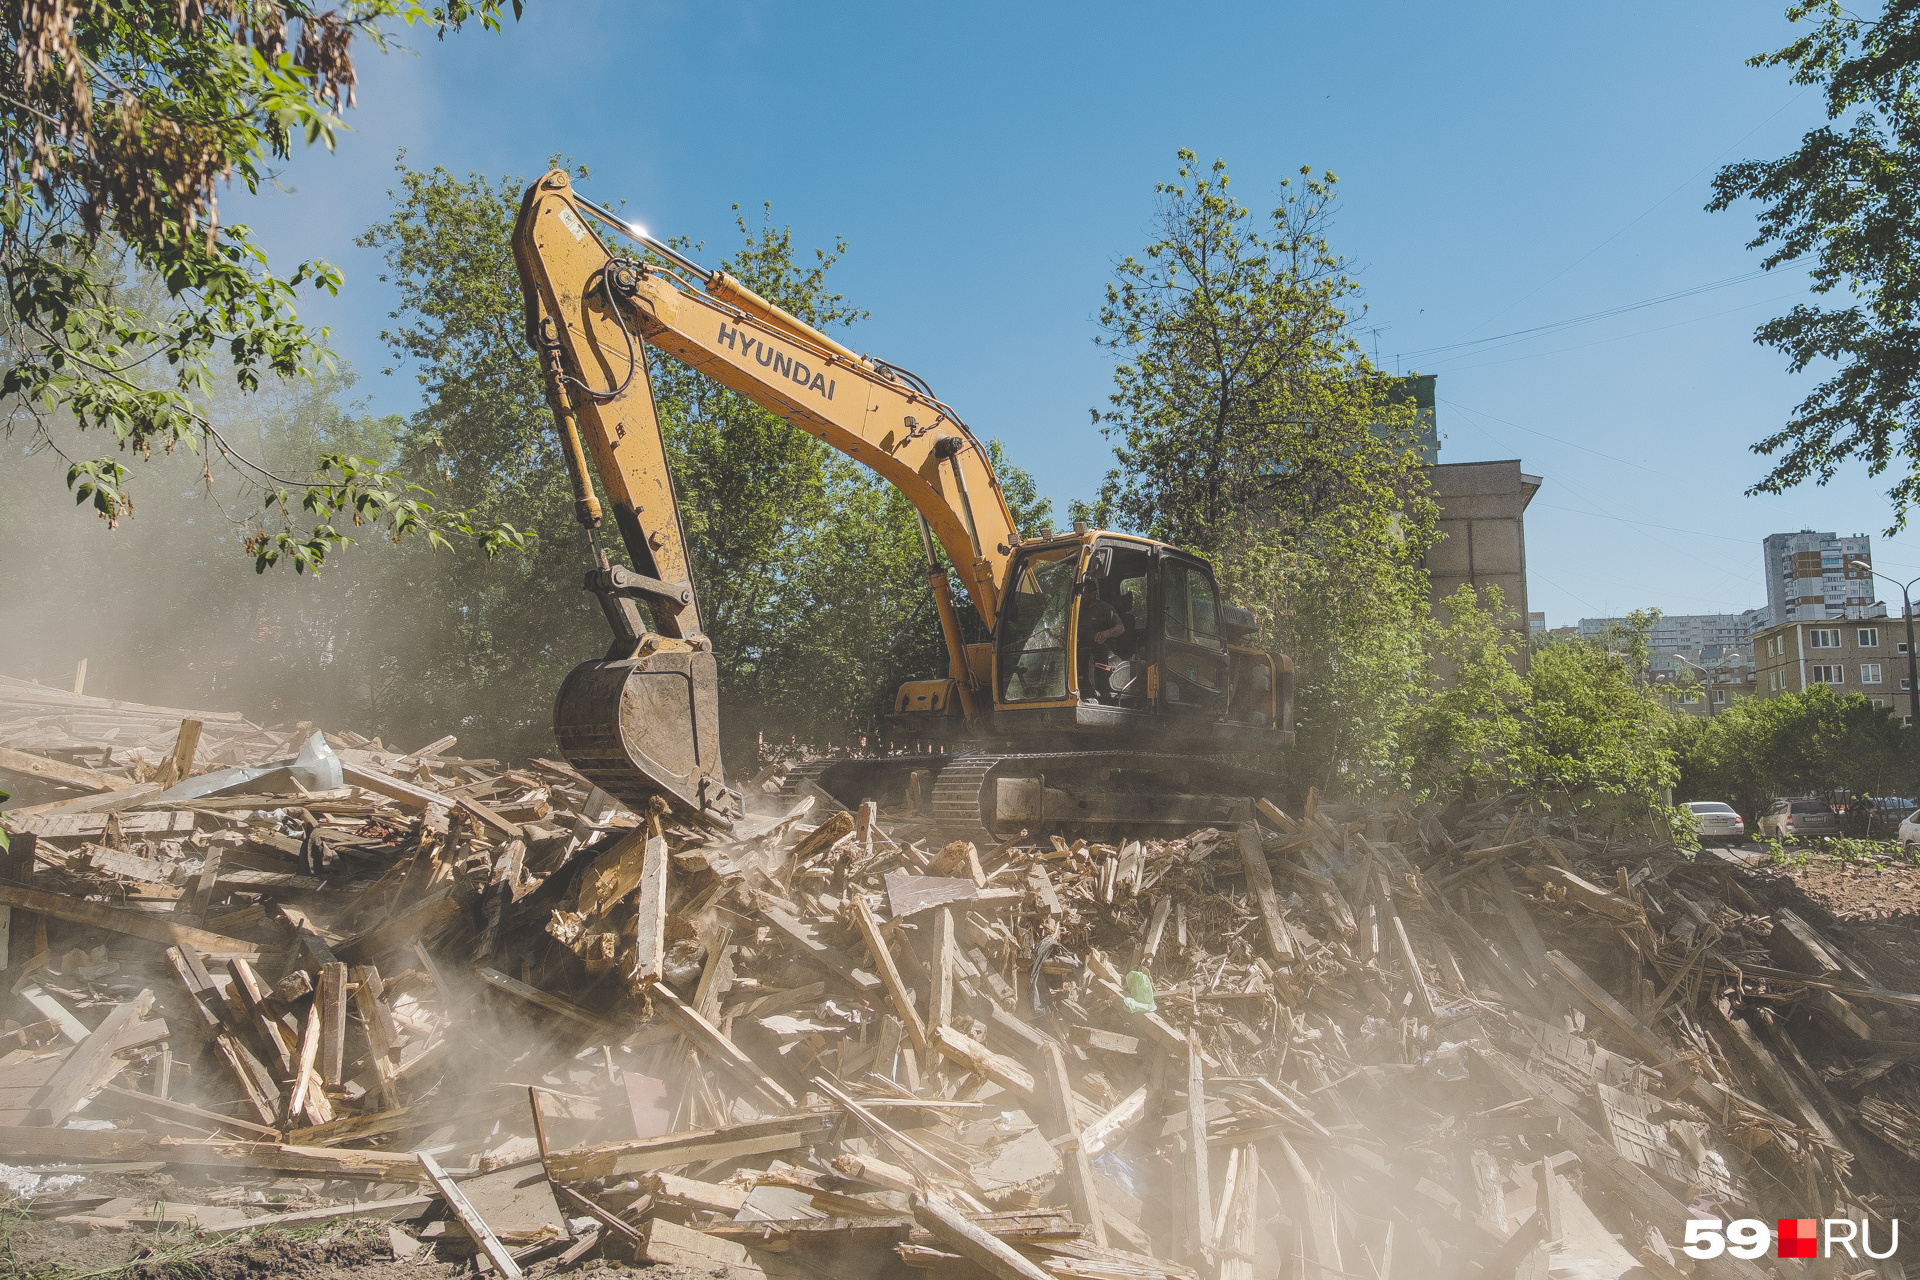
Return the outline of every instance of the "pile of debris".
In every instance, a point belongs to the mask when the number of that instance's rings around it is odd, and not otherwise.
[[[36,1191],[32,1211],[78,1232],[189,1225],[220,1232],[377,1217],[402,1254],[430,1245],[511,1277],[542,1258],[562,1268],[597,1254],[752,1277],[825,1268],[1006,1280],[1430,1276],[1765,1276],[1732,1252],[1696,1263],[1677,1246],[1689,1219],[1852,1218],[1876,1254],[1913,1196],[1920,1145],[1920,976],[1900,957],[1828,920],[1739,855],[1607,843],[1513,801],[1382,810],[1262,800],[1257,823],[1165,839],[997,838],[812,794],[780,800],[777,776],[750,787],[763,814],[722,832],[627,810],[561,763],[457,759],[451,737],[407,753],[351,733],[146,708],[0,682],[0,782],[35,779],[66,796],[14,805],[0,887],[10,1019],[0,1051],[0,1182]]]

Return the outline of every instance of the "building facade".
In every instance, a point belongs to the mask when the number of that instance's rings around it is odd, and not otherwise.
[[[1425,468],[1431,497],[1438,507],[1437,530],[1441,537],[1425,558],[1430,577],[1430,605],[1437,613],[1440,602],[1465,582],[1480,590],[1497,585],[1523,642],[1516,663],[1524,673],[1530,660],[1524,642],[1529,637],[1524,512],[1543,480],[1523,472],[1519,459],[1498,461],[1433,465]]]
[[[1679,653],[1714,646],[1750,647],[1753,633],[1767,624],[1764,610],[1751,610],[1737,614],[1677,615],[1661,616],[1649,634],[1649,649],[1655,653]],[[1590,638],[1606,635],[1615,625],[1625,625],[1625,618],[1582,618],[1578,624],[1580,636]]]
[[[1872,606],[1875,596],[1871,573],[1871,538],[1863,534],[1841,537],[1831,532],[1802,531],[1769,535],[1763,540],[1763,558],[1768,596],[1768,623],[1776,626],[1791,622],[1851,617],[1849,610]],[[1868,568],[1857,567],[1853,561],[1865,561]]]
[[[1882,616],[1877,618],[1835,619],[1790,622],[1765,629],[1754,637],[1755,697],[1772,698],[1824,684],[1841,693],[1863,693],[1875,705],[1904,711],[1907,656],[1903,621]]]

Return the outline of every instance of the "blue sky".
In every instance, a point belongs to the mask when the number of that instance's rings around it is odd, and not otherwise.
[[[337,154],[303,153],[284,173],[285,192],[226,195],[223,216],[257,227],[280,265],[322,255],[346,269],[345,293],[307,309],[356,367],[376,410],[406,412],[418,402],[411,370],[381,376],[389,361],[377,335],[394,303],[376,256],[351,240],[386,211],[397,151],[415,165],[533,177],[559,152],[593,168],[588,194],[618,200],[653,231],[705,238],[711,259],[733,244],[730,205],[769,202],[805,245],[850,242],[835,283],[872,314],[848,341],[918,371],[982,433],[1001,437],[1056,501],[1092,494],[1112,459],[1088,412],[1105,404],[1113,361],[1093,344],[1100,293],[1114,262],[1148,242],[1154,182],[1172,177],[1177,147],[1228,159],[1239,195],[1260,210],[1302,163],[1339,174],[1342,212],[1332,236],[1365,285],[1367,344],[1401,368],[1437,373],[1444,462],[1517,457],[1546,480],[1526,521],[1532,606],[1556,625],[1648,605],[1683,614],[1762,605],[1761,537],[1800,527],[1877,533],[1888,521],[1885,487],[1859,469],[1785,497],[1743,497],[1766,467],[1746,446],[1778,426],[1814,382],[1750,340],[1754,327],[1806,295],[1803,274],[1755,275],[1750,212],[1703,213],[1711,172],[1729,160],[1778,155],[1820,117],[1819,97],[1743,60],[1785,42],[1784,4],[1568,5],[780,5],[528,0],[527,18],[502,33],[410,38],[414,54],[361,54],[360,102]],[[1719,287],[1542,335],[1457,346],[1711,285]],[[1920,575],[1920,532],[1874,543],[1880,568]]]

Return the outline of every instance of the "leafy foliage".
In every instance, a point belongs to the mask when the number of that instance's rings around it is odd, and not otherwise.
[[[1775,796],[1880,796],[1906,794],[1920,777],[1913,735],[1890,709],[1876,707],[1861,693],[1840,694],[1827,685],[1816,685],[1803,692],[1790,692],[1775,698],[1738,700],[1712,719],[1699,722],[1681,757],[1680,794],[1689,799],[1718,799],[1732,804],[1753,822]]]
[[[1605,636],[1546,643],[1533,650],[1528,678],[1530,738],[1524,765],[1528,786],[1538,795],[1557,795],[1572,803],[1589,803],[1600,797],[1624,799],[1634,805],[1651,805],[1676,780],[1675,739],[1679,717],[1665,706],[1650,680],[1648,636],[1659,615],[1652,611],[1635,611]]]
[[[1396,734],[1423,679],[1427,581],[1421,560],[1434,538],[1434,507],[1426,495],[1412,407],[1392,401],[1394,381],[1373,368],[1353,340],[1349,308],[1357,286],[1325,238],[1333,216],[1335,177],[1304,170],[1298,190],[1289,182],[1263,226],[1232,193],[1224,161],[1205,168],[1182,149],[1175,181],[1158,185],[1158,239],[1118,265],[1100,314],[1105,344],[1119,358],[1109,410],[1096,413],[1118,461],[1091,513],[1098,522],[1142,531],[1212,559],[1225,592],[1261,617],[1267,645],[1291,655],[1298,671],[1297,756],[1323,788],[1407,783]]]
[[[1709,210],[1725,210],[1744,198],[1760,204],[1758,232],[1747,247],[1768,250],[1763,265],[1770,269],[1812,255],[1812,288],[1822,296],[1842,287],[1855,298],[1851,305],[1801,305],[1759,327],[1755,340],[1783,351],[1794,373],[1833,361],[1834,369],[1798,406],[1786,426],[1753,445],[1755,453],[1781,456],[1751,492],[1779,493],[1810,479],[1825,484],[1848,458],[1859,458],[1876,477],[1898,462],[1901,470],[1889,494],[1894,506],[1893,533],[1920,495],[1920,241],[1920,26],[1920,0],[1888,0],[1871,20],[1843,7],[1838,0],[1799,0],[1786,11],[1790,23],[1810,22],[1813,29],[1775,52],[1750,59],[1749,66],[1791,68],[1793,82],[1823,89],[1829,124],[1807,131],[1796,150],[1778,159],[1741,161],[1719,171]]]
[[[327,363],[326,333],[301,324],[295,303],[303,287],[338,292],[342,276],[325,262],[308,262],[277,275],[246,227],[220,223],[215,189],[234,178],[256,192],[298,138],[332,147],[355,88],[352,47],[359,36],[385,45],[384,23],[433,28],[443,35],[471,21],[499,28],[502,0],[361,0],[343,9],[322,9],[306,0],[133,0],[111,4],[73,0],[11,0],[0,7],[8,36],[0,53],[0,114],[5,123],[0,199],[0,275],[6,286],[0,392],[34,421],[32,445],[49,446],[55,419],[110,436],[122,455],[186,450],[221,456],[265,491],[265,509],[246,545],[260,570],[283,560],[308,570],[351,539],[351,526],[381,522],[391,536],[463,537],[489,553],[525,542],[513,526],[476,527],[467,511],[439,508],[428,490],[366,461],[323,457],[304,479],[285,476],[239,450],[205,409],[206,398],[222,383],[246,392]],[[112,525],[132,514],[131,470],[111,455],[83,458],[62,452],[70,490]],[[303,488],[301,529],[285,491]]]

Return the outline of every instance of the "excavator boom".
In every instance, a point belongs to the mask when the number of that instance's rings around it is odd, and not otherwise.
[[[569,176],[556,169],[528,188],[512,240],[525,296],[527,335],[538,353],[575,493],[577,517],[591,532],[604,517],[592,480],[597,474],[633,567],[614,565],[597,543],[587,588],[599,596],[616,638],[606,658],[578,666],[563,686],[555,716],[562,751],[594,782],[631,803],[655,794],[717,822],[734,811],[719,760],[717,679],[711,645],[702,629],[691,565],[646,366],[646,347],[654,347],[743,395],[884,477],[910,500],[987,628],[993,628],[1007,564],[1021,542],[986,449],[920,379],[895,366],[855,354],[719,271],[704,271],[677,251],[574,193]],[[928,545],[929,577],[940,609],[953,677],[969,704],[974,685],[946,577]],[[594,227],[599,222],[672,263],[614,254]]]

